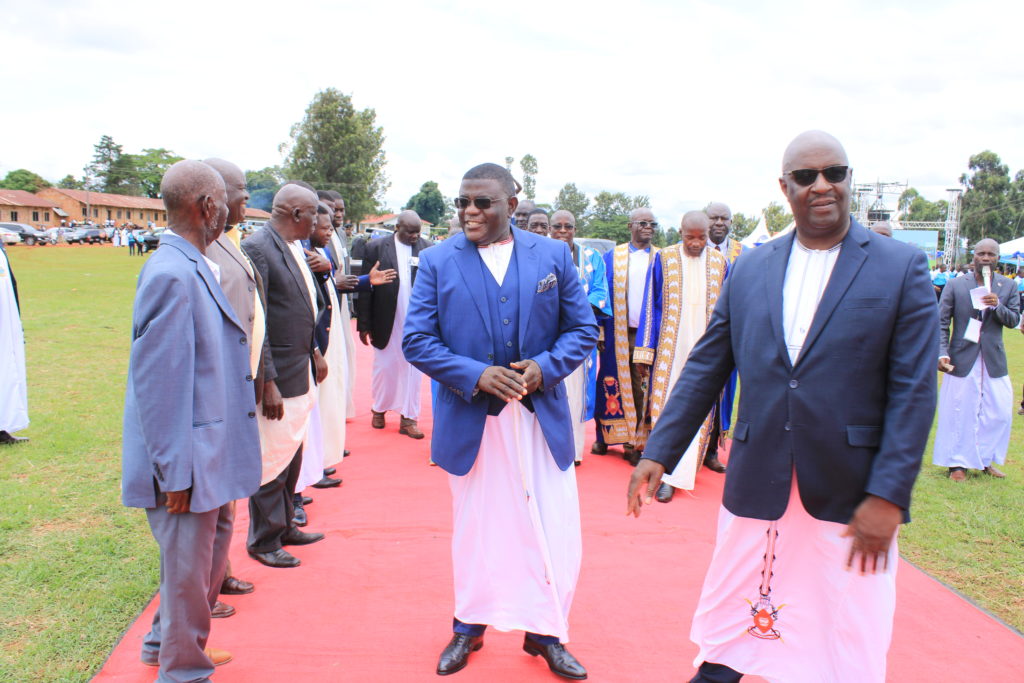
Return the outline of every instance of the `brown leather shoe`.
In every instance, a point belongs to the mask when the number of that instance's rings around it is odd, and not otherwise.
[[[211,618],[226,618],[232,616],[236,613],[236,609],[232,606],[217,600],[211,612]]]
[[[723,473],[726,471],[726,467],[721,463],[716,454],[710,454],[704,461],[704,466],[713,471],[719,473]]]
[[[239,595],[252,593],[254,589],[254,583],[239,579],[233,576],[227,576],[222,583],[220,590],[220,594],[229,595]]]
[[[952,469],[949,474],[949,479],[956,482],[962,482],[966,480],[966,472],[962,469]]]
[[[416,420],[403,417],[401,419],[399,433],[406,435],[414,439],[422,439],[426,436],[419,428]]]
[[[603,442],[599,442],[595,441],[591,448],[591,453],[597,455],[606,455],[608,451],[607,444]]]
[[[220,650],[208,647],[204,651],[215,667],[230,662],[233,658],[230,652],[224,650]],[[158,658],[153,656],[144,655],[140,661],[145,665],[154,667],[159,666]]]
[[[383,429],[385,426],[385,413],[381,412],[371,411],[372,415],[371,426],[376,429]]]
[[[1006,475],[999,470],[994,467],[990,465],[983,470],[983,472],[995,478],[1005,478]]]

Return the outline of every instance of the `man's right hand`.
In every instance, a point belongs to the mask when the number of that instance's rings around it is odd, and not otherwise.
[[[190,490],[182,490],[184,491],[167,492],[165,505],[169,514],[181,514],[189,511],[190,503]]]
[[[477,383],[477,388],[481,391],[494,395],[508,402],[514,400],[521,400],[526,393],[526,384],[521,374],[512,369],[498,366],[489,366],[481,375]]]
[[[627,494],[627,516],[632,515],[639,517],[641,509],[644,504],[652,504],[656,492],[661,483],[662,477],[666,471],[664,466],[654,460],[646,459],[640,459],[631,476]]]
[[[267,419],[276,420],[281,420],[284,414],[283,399],[278,388],[275,381],[269,380],[264,383],[264,388],[262,406],[262,413]]]
[[[379,286],[391,283],[397,278],[397,272],[395,269],[379,270],[379,261],[374,264],[369,273],[369,280],[372,286]]]
[[[938,363],[938,370],[945,373],[948,373],[953,371],[955,367],[954,365],[950,364],[950,357],[944,356],[939,358]]]
[[[337,288],[343,291],[350,291],[355,290],[358,285],[358,277],[354,275],[348,275],[338,271],[335,278],[335,283]]]

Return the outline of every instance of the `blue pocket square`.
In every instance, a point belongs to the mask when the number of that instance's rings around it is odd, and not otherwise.
[[[545,278],[538,282],[537,293],[541,293],[550,289],[557,284],[557,279],[554,273],[549,273]]]

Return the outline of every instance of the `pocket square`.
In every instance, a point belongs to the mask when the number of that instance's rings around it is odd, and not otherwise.
[[[549,273],[545,278],[539,281],[536,292],[541,293],[550,289],[557,284],[557,279],[554,273]]]

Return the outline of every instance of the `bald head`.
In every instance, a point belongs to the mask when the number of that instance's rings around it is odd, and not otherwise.
[[[808,154],[827,152],[841,160],[832,162],[847,165],[848,161],[845,150],[839,141],[831,134],[818,130],[811,130],[800,134],[788,145],[784,153],[782,172],[786,173],[804,167],[802,158]]]
[[[536,205],[534,201],[527,199],[523,199],[518,204],[514,213],[516,227],[523,230],[528,229],[528,218],[531,212],[536,209]]]
[[[192,243],[204,253],[206,246],[217,238],[223,230],[227,213],[226,195],[224,181],[212,167],[196,160],[183,160],[172,165],[163,176],[160,188],[167,214],[168,226],[172,231]]]
[[[649,207],[640,207],[631,211],[629,215],[629,227],[631,234],[631,242],[635,248],[642,249],[646,249],[650,244],[657,226],[653,213]]]
[[[992,251],[998,252],[999,245],[997,241],[990,238],[986,238],[979,241],[975,246],[975,251],[981,250]]]
[[[822,131],[808,131],[797,136],[786,149],[783,156],[782,173],[779,179],[780,188],[786,196],[792,212],[799,241],[806,247],[813,249],[828,249],[844,239],[850,227],[851,173],[846,152],[835,137]]]
[[[716,244],[722,244],[729,234],[733,220],[731,209],[723,203],[719,202],[712,202],[706,207],[705,212],[710,220],[709,235],[709,239]]]
[[[680,240],[685,254],[690,257],[699,257],[707,245],[709,230],[712,222],[704,211],[695,210],[687,212],[683,217],[680,224]]]
[[[209,158],[203,162],[218,172],[224,181],[227,197],[228,214],[226,230],[244,220],[246,209],[246,204],[249,198],[244,172],[235,164],[227,160],[216,158]]]
[[[395,236],[398,241],[409,246],[413,245],[419,240],[422,228],[422,222],[418,214],[412,210],[406,210],[401,212],[397,218]]]
[[[875,224],[871,226],[871,230],[876,233],[888,237],[892,237],[892,230],[891,226],[888,222],[884,221]]]
[[[270,224],[285,240],[308,239],[314,225],[318,202],[315,192],[296,184],[286,184],[274,195]]]

